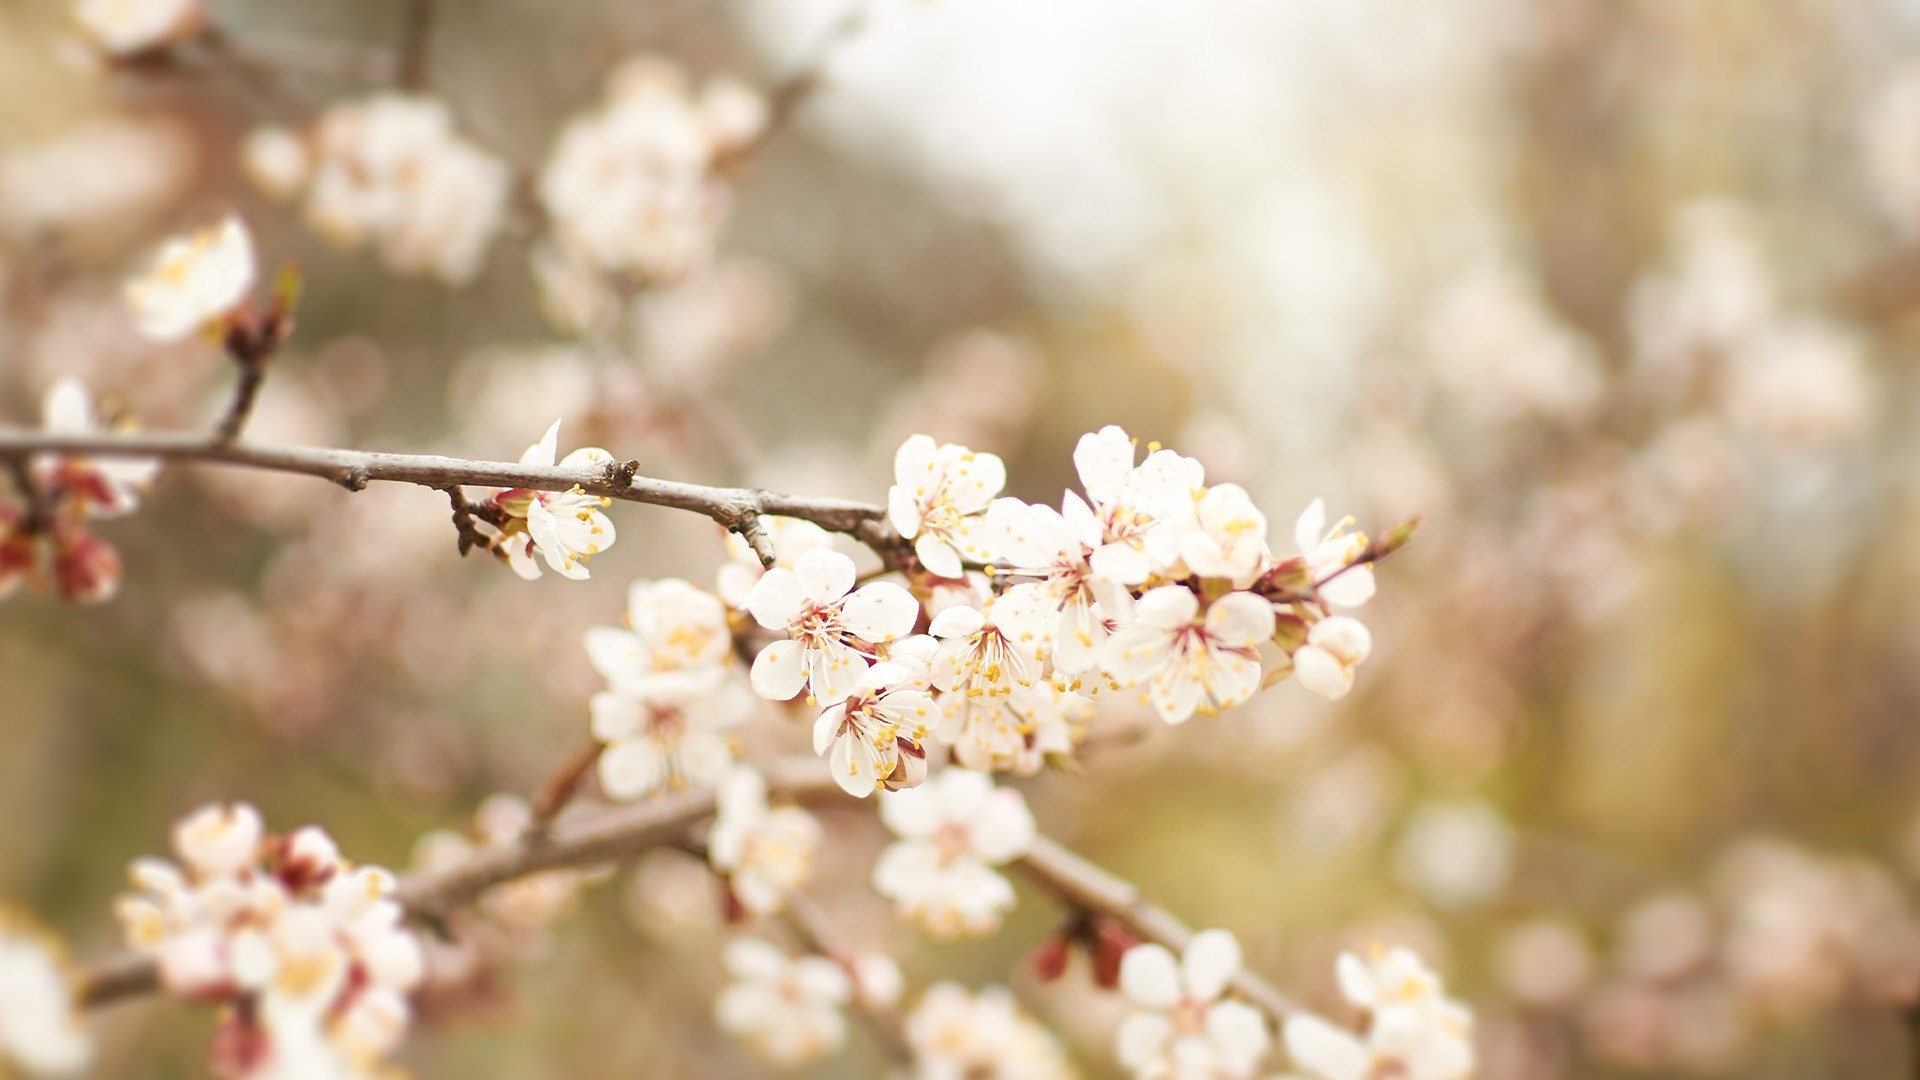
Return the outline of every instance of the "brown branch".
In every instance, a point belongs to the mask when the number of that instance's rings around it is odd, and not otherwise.
[[[399,42],[396,52],[396,83],[401,90],[417,92],[427,89],[430,83],[430,70],[429,57],[432,33],[437,7],[435,0],[405,0]]]
[[[588,774],[600,759],[604,746],[597,740],[589,738],[582,741],[540,787],[531,802],[531,819],[527,828],[530,835],[543,835],[564,808],[580,791]]]
[[[805,519],[830,531],[851,535],[890,561],[902,558],[906,546],[886,523],[884,507],[850,500],[804,498],[756,489],[692,484],[637,475],[634,462],[617,462],[601,467],[538,466],[440,456],[234,443],[188,434],[61,435],[26,429],[0,427],[0,459],[45,452],[94,456],[140,457],[261,469],[321,477],[358,492],[373,481],[409,483],[444,491],[452,485],[582,492],[618,500],[686,510],[702,514],[749,541],[764,562],[771,564],[773,552],[760,527],[761,515],[780,515]]]
[[[637,803],[559,816],[546,833],[479,851],[456,865],[402,876],[397,896],[413,915],[427,921],[439,920],[496,885],[544,871],[595,866],[630,859],[651,848],[682,844],[691,828],[715,812],[715,798],[711,790],[687,790]],[[1073,909],[1115,920],[1143,939],[1176,950],[1183,949],[1194,933],[1176,915],[1145,900],[1136,886],[1096,866],[1055,841],[1042,836],[1013,866],[1036,886]],[[152,961],[143,957],[116,957],[89,967],[77,978],[76,999],[88,1006],[101,1005],[158,989],[159,981]],[[764,763],[770,793],[800,802],[845,804],[845,797],[818,758],[802,755]],[[1232,983],[1232,988],[1278,1023],[1296,1009],[1288,996],[1244,969]]]

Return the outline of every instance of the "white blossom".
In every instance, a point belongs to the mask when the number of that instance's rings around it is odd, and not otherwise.
[[[1195,497],[1204,487],[1204,470],[1200,463],[1169,450],[1153,448],[1141,463],[1134,465],[1134,441],[1118,426],[1109,426],[1081,437],[1072,456],[1087,500],[1102,529],[1102,543],[1088,558],[1094,574],[1131,586],[1141,584],[1158,571],[1170,567],[1179,556],[1179,532],[1193,513]]]
[[[1460,1004],[1446,997],[1440,980],[1410,950],[1374,948],[1365,959],[1352,953],[1341,954],[1337,968],[1340,986],[1349,1002],[1368,1014],[1368,1028],[1363,1038],[1309,1013],[1290,1016],[1283,1031],[1286,1047],[1296,1066],[1317,1080],[1368,1080],[1381,1076],[1405,1077],[1409,1080],[1464,1080],[1474,1072],[1471,1014]]]
[[[1135,1007],[1117,1032],[1117,1054],[1122,1065],[1141,1080],[1202,1080],[1251,1077],[1272,1041],[1263,1017],[1250,1005],[1225,997],[1231,980],[1241,968],[1241,950],[1232,935],[1222,929],[1196,933],[1179,959],[1161,944],[1138,944],[1122,957],[1119,985]]]
[[[872,874],[875,890],[896,902],[902,915],[933,937],[985,936],[998,928],[1003,913],[1015,906],[1012,885],[993,868],[1024,854],[1035,838],[1035,824],[1022,796],[1012,789],[996,789],[987,775],[953,767],[911,790],[881,794],[881,819],[899,839],[882,854]]]
[[[914,1056],[912,1076],[917,1080],[1065,1080],[1077,1075],[1057,1040],[1022,1010],[1012,994],[1003,987],[988,987],[975,994],[955,983],[943,982],[928,988],[905,1021],[905,1036]]]
[[[147,458],[117,457],[84,458],[68,455],[41,455],[34,460],[36,479],[45,493],[56,499],[76,501],[90,517],[116,517],[132,512],[160,469],[159,460]],[[92,400],[84,385],[74,378],[63,378],[49,390],[43,404],[43,429],[53,435],[82,436],[98,432]]]
[[[846,1025],[842,1010],[853,992],[847,973],[835,962],[819,956],[792,958],[772,944],[752,937],[730,941],[723,958],[732,981],[715,1000],[716,1019],[724,1031],[742,1040],[755,1055],[775,1065],[794,1068],[837,1050],[846,1040]]]
[[[789,638],[769,644],[755,659],[751,673],[754,690],[770,700],[789,700],[805,689],[816,703],[828,706],[844,699],[870,664],[876,648],[910,632],[919,612],[919,605],[903,587],[890,582],[872,582],[852,592],[856,572],[851,558],[832,550],[816,550],[799,557],[792,570],[776,567],[765,572],[747,597],[747,609],[764,628],[785,631]]]
[[[142,334],[159,341],[175,341],[218,326],[228,315],[245,303],[256,278],[255,254],[249,232],[239,217],[231,214],[216,225],[164,242],[146,271],[129,282],[125,291]]]
[[[35,1075],[75,1075],[87,1067],[93,1055],[92,1039],[77,1014],[67,962],[58,943],[22,916],[0,909],[0,1073],[9,1062]]]
[[[814,523],[802,519],[773,515],[764,515],[759,518],[760,530],[776,555],[773,566],[792,570],[800,557],[812,551],[831,548],[832,535]],[[749,544],[736,533],[730,530],[723,535],[727,558],[717,574],[716,591],[731,608],[745,609],[748,595],[767,569]]]
[[[1332,605],[1343,607],[1358,607],[1371,598],[1376,589],[1371,565],[1350,566],[1367,550],[1369,540],[1364,533],[1346,531],[1354,522],[1350,516],[1328,528],[1324,501],[1315,498],[1296,521],[1294,535],[1312,582],[1326,584],[1317,586],[1320,596]]]
[[[1364,624],[1348,616],[1331,616],[1315,623],[1309,630],[1305,642],[1291,655],[1295,674],[1302,686],[1314,694],[1331,699],[1343,698],[1352,688],[1357,667],[1370,655],[1372,644],[1371,636]]]
[[[588,579],[587,559],[612,545],[616,538],[615,529],[602,510],[611,503],[607,498],[588,495],[577,487],[561,492],[509,488],[494,497],[509,518],[502,544],[513,570],[528,581],[540,577],[536,553],[559,575],[574,580]],[[520,457],[520,465],[554,467],[561,420],[556,419],[539,442],[533,445]],[[572,450],[559,464],[563,469],[609,464],[613,455],[595,446]]]
[[[632,800],[666,789],[713,785],[734,761],[734,750],[726,732],[751,716],[754,700],[727,668],[714,668],[701,675],[649,682],[644,688],[611,689],[595,694],[590,703],[592,735],[605,745],[596,766],[602,788],[613,799]]]
[[[731,661],[732,637],[724,605],[714,596],[681,579],[637,580],[628,588],[627,628],[595,627],[587,630],[582,640],[591,663],[616,691],[643,696],[654,686],[715,682],[718,670]]]
[[[812,872],[814,852],[821,840],[821,826],[812,815],[796,807],[769,808],[765,779],[756,770],[744,765],[735,767],[721,778],[716,789],[717,812],[707,843],[710,863],[716,871],[727,876],[731,893],[748,912],[763,915],[780,911],[785,897],[805,882]]]
[[[1056,671],[1077,676],[1098,667],[1099,653],[1109,633],[1108,617],[1097,605],[1090,558],[1105,543],[1102,524],[1081,496],[1068,491],[1059,512],[1045,505],[1029,505],[1008,497],[994,501],[987,517],[1011,566],[1010,576],[1039,579],[1012,586],[1007,595],[1021,594],[1046,611],[1056,612],[1050,634],[1050,654]]]
[[[312,156],[305,140],[293,130],[276,125],[264,125],[249,132],[241,145],[241,165],[246,176],[262,193],[275,200],[287,200],[296,196],[307,183],[313,167]]]
[[[813,740],[815,752],[828,757],[833,778],[847,792],[863,799],[883,784],[911,788],[902,772],[925,771],[923,744],[937,715],[935,703],[922,686],[914,684],[912,670],[894,662],[880,662],[867,669],[844,700],[825,707],[814,725]]]
[[[1240,589],[1250,585],[1266,567],[1269,557],[1266,520],[1243,488],[1234,484],[1221,484],[1210,487],[1197,503],[1193,522],[1178,533],[1180,555],[1190,573],[1205,578],[1224,578]]]
[[[206,15],[202,0],[78,0],[73,9],[75,19],[83,33],[95,47],[115,57],[129,57],[163,48],[186,39],[204,28]]]
[[[899,447],[894,461],[895,481],[888,494],[889,518],[901,537],[913,542],[916,555],[929,572],[943,578],[960,578],[964,572],[963,559],[985,564],[996,556],[984,513],[1006,483],[1005,467],[998,455],[978,453],[956,444],[937,444],[927,435],[913,435]]]
[[[1129,623],[1111,635],[1104,650],[1103,669],[1123,686],[1147,683],[1146,695],[1163,719],[1172,724],[1183,723],[1196,712],[1209,713],[1241,703],[1259,689],[1261,670],[1256,648],[1274,633],[1275,621],[1271,603],[1253,593],[1233,592],[1214,600],[1202,614],[1198,597],[1187,587],[1169,585],[1150,590],[1139,599]]]

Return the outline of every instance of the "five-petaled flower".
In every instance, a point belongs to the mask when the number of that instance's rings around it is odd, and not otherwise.
[[[775,566],[763,575],[747,597],[747,609],[763,627],[786,632],[789,638],[768,644],[755,659],[750,673],[755,690],[769,700],[789,700],[805,689],[818,705],[836,704],[848,696],[874,658],[875,649],[909,633],[919,614],[919,604],[905,588],[890,582],[872,582],[852,592],[856,574],[852,559],[834,550],[815,550],[800,557],[791,570]]]
[[[1129,623],[1113,634],[1106,645],[1103,667],[1120,685],[1148,684],[1147,696],[1164,720],[1172,724],[1183,723],[1197,711],[1206,712],[1230,707],[1250,698],[1259,689],[1261,670],[1256,648],[1274,634],[1275,618],[1270,602],[1252,593],[1233,592],[1217,598],[1202,613],[1198,597],[1185,586],[1168,585],[1152,589],[1139,599]]]
[[[1261,1014],[1251,1006],[1224,996],[1241,965],[1240,948],[1231,934],[1223,930],[1208,930],[1195,934],[1178,960],[1161,944],[1141,944],[1129,950],[1121,961],[1120,986],[1136,1007],[1117,1032],[1117,1053],[1121,1064],[1142,1080],[1203,1080],[1251,1077],[1269,1046],[1271,1038]]]
[[[721,779],[716,790],[717,815],[707,841],[709,860],[715,871],[726,876],[731,894],[746,911],[762,915],[780,911],[787,895],[803,884],[812,872],[814,852],[821,840],[820,822],[800,807],[769,807],[765,777],[747,765],[733,767]]]
[[[1342,994],[1369,1017],[1364,1038],[1309,1013],[1291,1015],[1282,1032],[1294,1064],[1316,1080],[1367,1080],[1383,1076],[1405,1077],[1409,1080],[1465,1080],[1475,1068],[1471,1013],[1461,1004],[1447,997],[1440,979],[1410,949],[1374,947],[1365,958],[1351,953],[1341,954],[1336,969]]]
[[[586,494],[577,485],[569,490],[558,492],[518,488],[499,492],[494,500],[506,516],[501,546],[515,572],[527,580],[539,578],[541,571],[533,556],[538,553],[555,572],[574,581],[590,577],[585,560],[615,543],[615,527],[602,511],[611,500]],[[556,419],[539,442],[528,448],[519,461],[523,466],[554,467],[560,419]],[[558,462],[561,468],[601,467],[612,461],[612,455],[597,446],[576,449]]]
[[[250,233],[238,216],[230,215],[220,223],[165,242],[146,271],[126,285],[126,293],[141,332],[158,341],[178,341],[195,333],[216,331],[232,313],[246,303],[256,275],[256,261]]]
[[[901,536],[914,543],[915,554],[928,571],[942,578],[961,578],[964,559],[984,564],[996,555],[984,513],[1005,484],[1006,474],[1001,458],[990,453],[977,453],[959,444],[937,444],[927,435],[913,435],[902,444],[895,456],[895,482],[888,492],[889,518]]]
[[[743,1041],[756,1055],[777,1066],[792,1067],[813,1061],[839,1048],[847,1037],[842,1007],[851,999],[853,988],[845,968],[821,955],[791,958],[774,944],[755,938],[741,938],[728,943],[723,960],[732,980],[715,1001],[716,1018],[723,1029]]]
[[[922,748],[937,714],[932,697],[913,681],[912,669],[893,662],[880,662],[867,669],[845,699],[824,708],[814,725],[813,742],[816,753],[827,755],[834,780],[849,793],[864,799],[882,785],[895,789],[915,786],[925,775],[925,752]]]
[[[896,901],[901,913],[932,937],[986,936],[998,928],[1003,913],[1015,906],[1013,887],[994,868],[1024,854],[1033,844],[1036,823],[1018,791],[995,787],[987,774],[952,767],[912,790],[882,794],[881,819],[900,838],[882,854],[873,871],[873,885],[880,894]]]

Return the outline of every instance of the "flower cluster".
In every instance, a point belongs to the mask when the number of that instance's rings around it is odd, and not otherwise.
[[[48,587],[66,600],[85,603],[105,602],[116,594],[122,574],[122,560],[115,549],[88,529],[89,520],[122,517],[137,508],[140,496],[156,475],[160,463],[147,459],[112,457],[90,458],[46,454],[38,455],[16,479],[32,487],[23,507],[0,507],[0,597],[27,583]],[[93,404],[84,386],[69,378],[53,385],[43,404],[43,428],[52,435],[85,435],[97,427]]]
[[[1272,1041],[1263,1018],[1252,1006],[1225,996],[1242,963],[1238,942],[1225,930],[1206,930],[1195,935],[1178,959],[1162,945],[1138,944],[1122,957],[1119,985],[1135,1007],[1117,1032],[1117,1054],[1121,1064],[1140,1080],[1204,1080],[1251,1077]]]
[[[728,189],[715,168],[757,138],[766,120],[766,106],[757,94],[732,80],[713,79],[696,95],[679,69],[664,61],[643,57],[626,63],[612,75],[603,106],[566,124],[539,176],[538,195],[551,221],[558,255],[598,272],[625,274],[651,282],[674,280],[707,263],[727,211]]]
[[[729,771],[719,782],[716,792],[717,813],[707,841],[709,861],[716,873],[726,876],[730,896],[746,911],[756,915],[776,913],[784,906],[785,898],[811,876],[814,852],[821,842],[822,829],[816,817],[797,807],[769,807],[764,776],[744,764]]]
[[[450,284],[463,284],[476,276],[505,216],[511,176],[505,163],[457,131],[445,102],[430,97],[390,93],[328,108],[306,137],[281,128],[263,128],[250,135],[243,152],[248,175],[269,195],[290,200],[305,190],[304,216],[320,234],[344,248],[373,243],[387,267],[400,274],[428,274]]]
[[[137,860],[130,871],[136,891],[121,897],[116,909],[130,946],[157,959],[165,987],[182,997],[225,1004],[224,1030],[216,1044],[217,1072],[250,1077],[372,1075],[403,1036],[411,1015],[406,995],[422,977],[420,944],[403,925],[392,874],[373,866],[351,867],[325,833],[309,826],[284,837],[267,837],[258,814],[248,805],[204,807],[176,824],[172,842],[179,864],[158,858]]]
[[[939,983],[927,989],[905,1022],[906,1039],[914,1055],[913,1076],[918,1080],[1064,1080],[1077,1075],[1057,1040],[1022,1010],[1012,994],[1003,987],[989,987],[975,994],[954,983]]]
[[[790,957],[778,947],[758,938],[740,938],[729,943],[722,958],[732,981],[715,1001],[715,1014],[722,1029],[742,1040],[755,1055],[777,1066],[792,1067],[811,1062],[838,1049],[846,1041],[847,1029],[842,1009],[854,995],[854,985],[844,967],[822,956]]]
[[[715,785],[735,759],[727,731],[748,718],[755,703],[731,667],[732,639],[725,608],[715,597],[680,579],[635,582],[630,588],[625,628],[598,627],[587,630],[584,641],[589,659],[609,685],[591,701],[592,733],[605,746],[597,766],[602,789],[612,798],[628,800],[673,787]]]
[[[872,873],[875,891],[895,901],[902,915],[933,937],[986,936],[998,929],[1003,914],[1016,904],[1012,886],[995,868],[1026,853],[1036,836],[1035,822],[1022,796],[1012,789],[996,788],[986,774],[950,767],[920,787],[882,795],[880,817],[898,839],[883,852]]]
[[[85,1068],[93,1056],[92,1040],[76,1015],[65,956],[58,942],[23,917],[0,908],[0,1075],[11,1062],[33,1075],[75,1075]]]
[[[1375,948],[1364,958],[1351,953],[1341,954],[1336,967],[1340,988],[1350,1004],[1367,1014],[1368,1024],[1364,1035],[1356,1035],[1319,1017],[1304,1013],[1289,1017],[1283,1032],[1287,1049],[1296,1066],[1316,1080],[1366,1080],[1371,1077],[1394,1076],[1417,1080],[1465,1080],[1475,1068],[1471,1013],[1463,1005],[1447,997],[1440,979],[1406,948]]]

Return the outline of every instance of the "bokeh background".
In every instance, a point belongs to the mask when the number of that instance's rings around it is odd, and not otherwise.
[[[281,66],[269,84],[191,66],[102,77],[73,64],[64,3],[9,0],[0,19],[0,409],[28,423],[47,384],[71,372],[155,429],[205,422],[229,373],[200,345],[157,350],[134,335],[118,282],[161,235],[241,209],[268,259],[296,258],[307,280],[298,326],[251,431],[276,441],[513,457],[559,415],[565,445],[604,444],[656,475],[877,500],[899,439],[918,430],[1006,457],[1014,495],[1051,502],[1070,483],[1073,440],[1106,422],[1177,447],[1250,490],[1281,532],[1315,494],[1374,531],[1415,513],[1426,523],[1364,612],[1377,644],[1352,696],[1332,705],[1286,684],[1219,718],[1156,731],[1114,704],[1099,723],[1148,733],[1090,749],[1079,773],[1026,783],[1043,827],[1200,925],[1232,928],[1257,970],[1325,1005],[1335,950],[1365,939],[1415,943],[1478,1009],[1484,1077],[1910,1076],[1907,1021],[1920,981],[1920,635],[1914,367],[1920,287],[1920,10],[1912,0],[1194,0],[874,0],[815,94],[742,175],[713,269],[637,300],[629,326],[582,342],[543,322],[522,235],[505,237],[465,288],[391,275],[369,253],[336,251],[240,177],[240,139],[382,85],[398,26],[388,1],[214,3],[232,40]],[[0,610],[0,892],[46,916],[86,956],[115,949],[110,906],[129,858],[161,849],[170,820],[208,799],[249,799],[277,826],[323,823],[352,856],[403,868],[421,832],[464,825],[490,792],[528,792],[582,734],[595,679],[577,644],[583,628],[616,620],[634,576],[711,577],[724,552],[706,521],[620,505],[620,540],[585,583],[521,580],[456,550],[438,493],[186,469],[169,474],[141,516],[107,527],[129,564],[122,596],[97,610],[21,596]],[[669,852],[587,894],[583,911],[431,1013],[406,1057],[422,1076],[737,1076],[755,1067],[712,1028],[719,916],[699,865]],[[621,60],[648,52],[768,87],[799,66],[861,0],[649,0],[639,3],[444,0],[431,40],[431,83],[474,137],[530,169]],[[1043,985],[1026,959],[1061,914],[1030,892],[1000,936],[955,946],[920,943],[863,885],[882,835],[864,813],[830,826],[816,892],[848,935],[901,957],[911,980],[1008,981],[1099,1076],[1122,1004],[1074,971]],[[103,1076],[199,1076],[210,1019],[164,1001],[113,1009]],[[858,1044],[816,1074],[871,1074],[882,1059]],[[802,734],[769,718],[755,738],[798,749]]]

